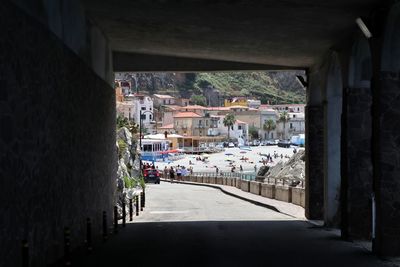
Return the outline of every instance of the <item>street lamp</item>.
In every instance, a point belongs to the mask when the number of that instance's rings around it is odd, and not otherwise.
[[[141,109],[139,115],[139,142],[140,150],[142,150],[142,122],[143,118],[142,120],[142,115],[146,114],[147,113],[148,113],[154,116],[153,113],[154,112],[148,111],[144,111],[143,113]],[[142,165],[142,158],[140,155],[140,170],[143,176]]]

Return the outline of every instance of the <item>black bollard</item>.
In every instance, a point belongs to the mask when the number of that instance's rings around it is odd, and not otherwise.
[[[132,199],[129,199],[129,213],[130,221],[134,220],[133,219],[133,205],[132,201],[133,203]]]
[[[136,206],[135,204],[136,208],[136,216],[139,216],[139,197],[137,194],[135,197]]]
[[[29,265],[29,247],[28,242],[27,240],[23,240],[22,243],[22,266],[24,267],[28,267]]]
[[[141,192],[140,195],[140,211],[143,211],[143,192]]]
[[[145,206],[145,190],[143,187],[143,209]]]
[[[122,226],[125,227],[126,225],[126,206],[125,199],[122,203]]]
[[[114,206],[114,234],[117,234],[118,232],[118,213],[117,206]]]
[[[67,227],[65,227],[64,230],[64,264],[65,266],[69,266],[71,265],[70,252],[70,229]]]
[[[89,254],[92,250],[92,237],[91,222],[90,218],[87,218],[86,221],[86,245],[87,251]]]
[[[108,239],[107,224],[107,218],[106,211],[103,211],[103,226],[102,224],[103,228],[103,241],[106,241]]]

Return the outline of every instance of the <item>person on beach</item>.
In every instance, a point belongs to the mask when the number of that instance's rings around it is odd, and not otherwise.
[[[164,179],[167,179],[168,177],[169,171],[166,165],[163,172],[164,174]]]
[[[169,171],[170,181],[172,184],[175,176],[175,173],[173,168],[172,165]]]
[[[177,179],[179,182],[181,180],[182,172],[182,170],[180,166],[178,164],[178,167],[176,171]]]
[[[243,168],[241,164],[240,167],[240,172],[243,172]]]

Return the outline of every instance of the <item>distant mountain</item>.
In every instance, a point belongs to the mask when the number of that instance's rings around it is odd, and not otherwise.
[[[236,96],[252,96],[259,99],[264,103],[278,104],[287,103],[305,103],[306,94],[304,88],[296,81],[296,75],[304,75],[304,71],[276,71],[272,72],[227,72],[205,73],[116,73],[116,79],[121,79],[130,80],[133,91],[139,90],[141,92],[152,94],[156,93],[161,94],[169,94],[178,97],[188,98],[201,95],[205,96],[206,104],[216,105],[221,104],[224,98]],[[216,96],[220,100],[216,101]]]

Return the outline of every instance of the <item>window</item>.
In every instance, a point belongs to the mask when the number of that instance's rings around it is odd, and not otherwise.
[[[152,120],[152,115],[149,115],[149,119]]]
[[[150,106],[149,110],[151,111],[152,109]]]
[[[294,128],[293,127],[293,124],[291,122],[290,124],[290,129]]]
[[[144,114],[141,115],[141,120],[145,120],[146,119],[146,115]]]
[[[163,104],[165,105],[166,104],[166,100],[163,100]]]
[[[199,125],[202,125],[202,120],[199,120]]]
[[[146,110],[146,107],[141,107],[141,110]]]
[[[241,130],[242,128],[242,126],[240,124],[238,127],[238,130]]]
[[[296,118],[296,115],[294,113],[293,118]]]
[[[151,152],[152,150],[152,145],[150,144],[147,144],[143,145],[143,151],[147,152]]]

